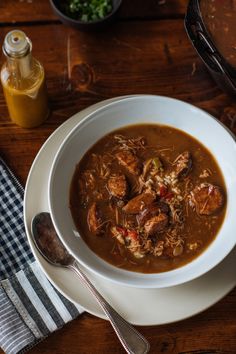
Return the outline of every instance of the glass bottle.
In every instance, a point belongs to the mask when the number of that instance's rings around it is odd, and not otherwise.
[[[33,128],[43,123],[49,114],[48,102],[46,89],[44,68],[31,54],[32,48],[32,44],[30,40],[23,31],[17,30],[13,30],[6,35],[3,45],[3,52],[7,59],[3,65],[1,71],[1,81],[10,117],[14,123],[25,128]]]

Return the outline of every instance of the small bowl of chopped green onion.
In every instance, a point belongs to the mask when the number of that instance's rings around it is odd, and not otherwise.
[[[97,28],[111,21],[114,17],[121,4],[122,0],[50,0],[51,5],[53,9],[56,14],[61,20],[64,23],[83,30],[88,30]]]

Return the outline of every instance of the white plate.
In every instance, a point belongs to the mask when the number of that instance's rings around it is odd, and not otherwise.
[[[234,249],[226,259],[211,271],[199,278],[179,286],[162,289],[142,289],[118,285],[93,274],[88,271],[85,272],[103,295],[117,310],[123,316],[132,323],[138,325],[158,325],[178,321],[194,315],[206,309],[218,301],[236,286],[236,249]],[[70,300],[80,305],[88,312],[102,318],[105,318],[104,314],[93,298],[77,277],[70,271],[54,267],[47,263],[40,255],[35,248],[32,241],[30,227],[32,218],[36,213],[49,210],[47,195],[49,173],[53,159],[61,143],[68,132],[86,115],[110,101],[107,100],[78,113],[68,120],[55,131],[44,144],[38,154],[32,166],[27,180],[24,203],[24,220],[27,234],[30,245],[35,257],[44,273],[59,291]]]

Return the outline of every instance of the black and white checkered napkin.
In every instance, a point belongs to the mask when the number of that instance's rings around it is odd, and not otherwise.
[[[0,159],[0,346],[5,353],[9,354],[22,353],[26,351],[51,333],[60,328],[66,323],[78,316],[83,311],[80,307],[73,304],[66,299],[51,285],[38,266],[29,247],[25,232],[23,220],[23,195],[24,191],[20,184],[1,158]]]

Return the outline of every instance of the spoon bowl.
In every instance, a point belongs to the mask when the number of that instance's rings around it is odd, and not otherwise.
[[[36,246],[41,255],[50,263],[55,266],[63,267],[61,266],[67,267],[74,262],[74,258],[68,252],[60,240],[57,234],[53,225],[52,220],[49,213],[45,212],[41,212],[34,217],[32,221],[32,225],[31,226],[33,239]]]

